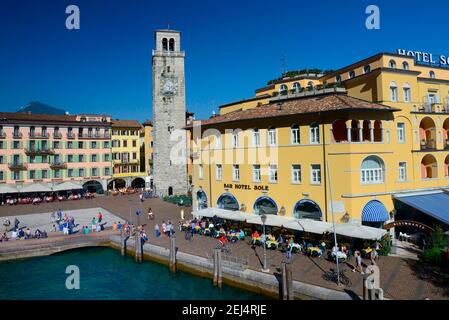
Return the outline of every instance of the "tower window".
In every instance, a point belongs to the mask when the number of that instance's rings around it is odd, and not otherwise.
[[[163,38],[162,43],[162,47],[163,51],[168,51],[168,40],[165,38]]]
[[[175,42],[173,38],[172,37],[169,41],[169,51],[175,51]]]

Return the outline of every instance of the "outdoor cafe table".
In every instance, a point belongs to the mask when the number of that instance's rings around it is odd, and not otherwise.
[[[362,250],[362,252],[363,256],[368,257],[373,250],[372,248],[366,248]]]
[[[347,259],[347,255],[343,252],[342,251],[338,251],[336,252],[332,252],[331,255],[335,260],[335,256],[337,256],[340,262],[340,260],[345,260]]]
[[[321,256],[322,254],[322,250],[318,247],[310,247],[308,248],[307,249],[307,253],[311,255],[315,254],[314,253],[318,256]]]

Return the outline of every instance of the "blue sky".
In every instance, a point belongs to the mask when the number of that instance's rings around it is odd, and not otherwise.
[[[32,101],[38,101],[76,113],[107,113],[115,118],[144,120],[151,117],[151,50],[154,45],[154,29],[167,27],[168,22],[172,28],[182,31],[182,46],[186,53],[186,73],[187,109],[196,113],[197,118],[209,117],[221,104],[253,96],[254,90],[265,85],[267,80],[277,77],[281,71],[281,58],[284,57],[287,69],[313,68],[334,69],[383,51],[395,52],[397,48],[428,51],[437,54],[449,55],[449,45],[446,40],[449,27],[449,1],[434,1],[419,5],[406,1],[321,1],[211,0],[158,1],[138,0],[1,0],[0,5],[0,111],[14,111]],[[70,31],[65,28],[65,7],[70,4],[78,5],[81,12],[81,30]],[[370,4],[379,5],[381,12],[381,30],[367,30],[365,26],[365,8]]]

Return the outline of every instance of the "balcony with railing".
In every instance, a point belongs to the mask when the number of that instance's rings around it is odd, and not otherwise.
[[[25,153],[28,155],[52,155],[56,152],[52,149],[47,147],[41,147],[39,148],[35,147],[25,148]]]
[[[75,139],[76,138],[76,134],[72,132],[67,132],[67,139]]]
[[[27,164],[19,161],[15,161],[13,162],[8,164],[8,168],[11,170],[16,171],[22,171],[27,170],[28,166]]]
[[[50,164],[50,168],[53,169],[65,169],[67,168],[67,164],[66,162],[58,161],[52,161]]]
[[[21,139],[22,137],[22,133],[18,131],[14,131],[13,134],[13,139]]]
[[[62,136],[61,132],[57,131],[54,131],[53,134],[53,138],[56,139],[61,139],[62,137]]]
[[[29,136],[29,138],[36,139],[45,139],[49,138],[49,133],[44,131],[45,132],[38,132],[40,133],[36,132],[30,131]]]
[[[421,142],[420,150],[423,151],[435,151],[436,149],[436,144],[435,139],[422,139]]]
[[[78,136],[79,139],[110,139],[110,133],[106,133],[88,132],[87,134],[85,133],[79,133]]]

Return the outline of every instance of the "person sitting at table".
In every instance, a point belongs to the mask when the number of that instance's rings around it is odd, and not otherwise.
[[[326,242],[325,244],[324,239],[320,244],[320,248],[322,251],[323,252],[327,251],[326,250]]]
[[[282,234],[279,234],[279,236],[277,240],[278,243],[280,244],[284,244],[284,242],[285,242],[283,237]]]

